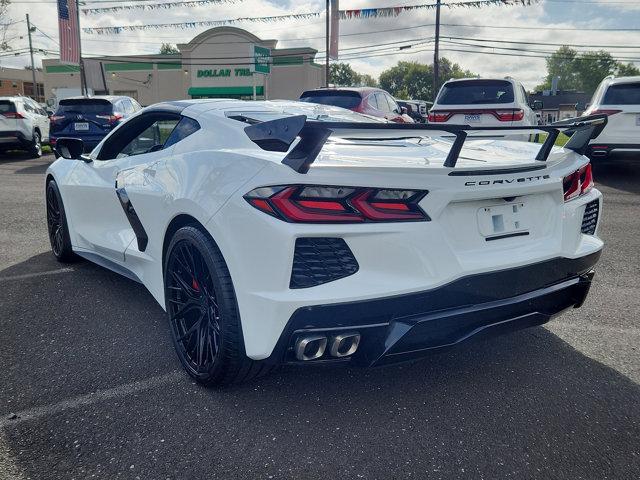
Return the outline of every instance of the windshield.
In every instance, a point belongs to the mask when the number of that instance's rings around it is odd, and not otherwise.
[[[616,84],[609,87],[605,95],[602,103],[605,105],[640,105],[640,83],[627,83],[623,84]]]
[[[502,104],[514,102],[514,94],[512,85],[509,81],[491,80],[471,80],[467,81],[458,81],[446,83],[443,87],[436,103],[440,105],[463,105],[486,104]]]
[[[71,112],[75,113],[94,114],[111,114],[113,111],[113,105],[109,101],[101,99],[66,99],[60,101],[57,113],[67,113]]]
[[[359,93],[352,91],[307,91],[302,94],[299,100],[303,102],[316,103],[326,105],[330,105],[350,109],[355,108],[360,104],[361,100]]]

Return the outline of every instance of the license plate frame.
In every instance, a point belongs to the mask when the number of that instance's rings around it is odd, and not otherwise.
[[[464,119],[465,123],[480,123],[481,121],[481,114],[464,114]]]
[[[74,122],[74,130],[77,131],[88,131],[89,129],[89,123],[87,122]]]
[[[636,126],[640,126],[640,114],[636,114]]]
[[[529,226],[523,211],[526,212],[526,202],[514,202],[512,203],[486,206],[478,209],[477,213],[478,227],[481,235],[486,238],[516,235],[522,232],[528,232]]]

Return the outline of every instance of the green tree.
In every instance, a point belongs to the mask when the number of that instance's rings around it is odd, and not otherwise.
[[[377,80],[372,76],[368,74],[361,74],[360,77],[359,86],[363,86],[376,87],[378,84]]]
[[[382,72],[379,78],[379,86],[393,95],[394,97],[404,99],[433,99],[436,92],[433,91],[433,66],[417,62],[401,61],[398,64]],[[438,90],[445,81],[454,78],[460,78],[477,77],[474,73],[464,69],[445,58],[440,58],[440,82],[437,88]]]
[[[618,63],[616,71],[616,76],[640,76],[640,70],[631,63],[626,64],[622,63]]]
[[[0,51],[4,51],[11,50],[10,39],[7,38],[8,31],[11,24],[11,20],[8,16],[8,11],[10,4],[10,0],[0,0]]]
[[[540,91],[552,89],[551,88],[553,78],[560,77],[559,85],[562,90],[575,90],[579,89],[578,76],[575,67],[575,62],[578,55],[577,51],[567,46],[562,46],[547,59],[546,58],[547,74],[544,83],[535,88]]]
[[[175,45],[168,43],[162,43],[159,54],[168,55],[177,54],[180,52],[179,51]]]
[[[618,62],[608,52],[602,51],[597,52],[589,52],[579,55],[574,62],[574,66],[578,81],[578,90],[588,93],[593,93],[603,79],[607,76],[614,74],[618,66]]]
[[[616,61],[607,51],[597,51],[580,53],[569,47],[563,46],[551,55],[547,60],[547,75],[543,84],[539,85],[536,90],[547,90],[551,88],[553,78],[560,77],[559,88],[563,90],[575,90],[587,93],[593,93],[603,78],[611,74],[624,75],[638,75],[640,71],[630,63],[626,65]]]

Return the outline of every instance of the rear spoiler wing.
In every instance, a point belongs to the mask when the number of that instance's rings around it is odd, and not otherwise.
[[[232,117],[251,124],[244,129],[248,137],[261,148],[268,151],[289,152],[281,162],[299,173],[306,173],[330,136],[334,134],[343,138],[356,139],[402,139],[428,136],[430,132],[442,132],[454,135],[455,139],[444,163],[445,167],[454,168],[468,134],[475,131],[505,133],[541,131],[548,134],[535,159],[542,162],[547,160],[560,133],[564,133],[571,137],[564,147],[583,155],[587,152],[589,141],[597,137],[607,124],[607,115],[594,115],[569,119],[546,126],[516,127],[474,127],[466,125],[449,125],[382,123],[336,122],[309,121],[304,114],[263,122],[243,116]],[[290,152],[290,147],[299,136],[300,140]]]

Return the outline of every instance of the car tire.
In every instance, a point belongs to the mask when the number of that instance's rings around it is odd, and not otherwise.
[[[28,148],[28,151],[32,159],[33,158],[40,158],[42,155],[42,142],[40,133],[38,131],[34,131],[32,141]]]
[[[69,263],[76,259],[72,249],[66,216],[60,193],[55,180],[52,180],[47,183],[45,196],[46,200],[47,228],[53,255],[55,256],[56,260],[62,263]]]
[[[237,302],[231,276],[221,253],[211,237],[195,226],[184,226],[175,233],[168,247],[164,267],[165,300],[172,340],[177,354],[183,367],[197,382],[207,386],[219,386],[246,381],[267,373],[272,367],[266,363],[252,360],[246,357]]]

